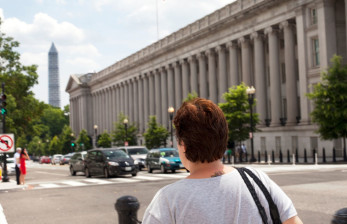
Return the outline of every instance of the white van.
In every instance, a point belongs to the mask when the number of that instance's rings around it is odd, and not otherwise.
[[[145,161],[148,151],[148,149],[144,146],[122,146],[117,148],[122,150],[132,157],[134,160],[135,165],[138,165],[140,171],[143,169],[141,168],[145,168]]]

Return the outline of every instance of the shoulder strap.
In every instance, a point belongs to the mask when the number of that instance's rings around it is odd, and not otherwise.
[[[253,186],[252,185],[244,172],[244,168],[237,168],[237,169],[245,183],[253,198],[253,199],[255,202],[261,217],[264,224],[267,224],[267,216],[264,208],[261,204]]]
[[[264,195],[267,200],[269,205],[270,213],[272,220],[274,224],[279,224],[283,223],[281,222],[279,213],[278,209],[271,196],[267,189],[260,179],[250,170],[246,168],[243,168],[244,172],[246,172],[256,183],[262,191]]]

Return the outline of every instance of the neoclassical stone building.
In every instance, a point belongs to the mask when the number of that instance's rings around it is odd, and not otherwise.
[[[135,122],[139,125],[140,134],[144,132],[149,115],[156,115],[159,122],[169,128],[168,106],[172,106],[177,110],[188,93],[195,91],[201,97],[207,98],[217,103],[223,101],[222,96],[230,87],[244,82],[247,86],[255,86],[257,103],[255,110],[259,115],[261,123],[258,127],[261,131],[254,134],[255,151],[274,150],[278,153],[280,149],[293,152],[297,147],[301,157],[305,148],[310,156],[315,148],[321,154],[323,146],[327,149],[327,156],[331,155],[331,147],[336,147],[338,156],[342,153],[342,140],[330,141],[322,141],[314,131],[318,128],[311,121],[309,116],[313,105],[305,95],[312,90],[312,85],[320,81],[320,75],[328,66],[331,58],[335,53],[346,58],[346,23],[347,9],[345,0],[237,0],[181,29],[116,63],[98,72],[81,75],[71,75],[66,90],[70,95],[70,125],[75,133],[79,133],[82,129],[86,129],[90,135],[94,136],[94,125],[98,125],[98,133],[113,130],[113,124],[121,112],[128,115],[130,122]]]

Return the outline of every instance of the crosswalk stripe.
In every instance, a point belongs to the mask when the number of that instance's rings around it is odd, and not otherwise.
[[[137,176],[135,177],[134,178],[134,179],[147,180],[159,180],[164,178],[153,177],[151,176]]]
[[[57,188],[62,187],[60,185],[47,183],[48,184],[39,184],[40,187],[45,188]]]
[[[136,179],[121,178],[118,178],[116,179],[111,180],[114,182],[137,182],[141,180]]]
[[[85,179],[87,180],[83,180],[83,181],[92,183],[103,184],[110,184],[114,182],[104,180],[96,179]]]
[[[182,175],[170,174],[172,175],[164,174],[155,174],[155,177],[159,176],[158,177],[170,178],[174,178],[181,179],[186,177]]]
[[[64,182],[60,182],[67,185],[76,186],[84,186],[88,184],[86,184],[81,182],[75,181],[62,181]]]

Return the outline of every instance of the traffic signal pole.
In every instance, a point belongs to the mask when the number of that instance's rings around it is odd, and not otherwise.
[[[3,153],[3,165],[4,163],[3,171],[3,175],[2,182],[9,182],[8,174],[7,169],[7,164],[6,155],[7,154]],[[5,99],[6,101],[6,95],[4,94],[5,90],[5,85],[3,81],[2,86],[2,110],[6,105]],[[6,130],[5,119],[6,113],[3,113],[2,116],[3,130],[3,134],[7,133],[6,132]],[[7,109],[5,108],[4,108],[5,110]]]

